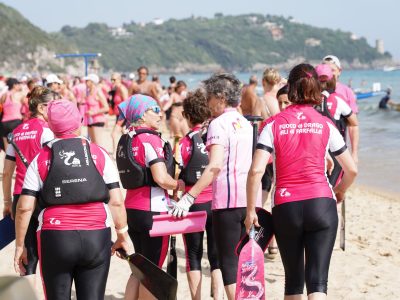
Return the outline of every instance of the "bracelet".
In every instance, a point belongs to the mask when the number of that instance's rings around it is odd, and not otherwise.
[[[128,231],[128,225],[126,225],[126,226],[120,229],[115,228],[117,234],[122,234]]]

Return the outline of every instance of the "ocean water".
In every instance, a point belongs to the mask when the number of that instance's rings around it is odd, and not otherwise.
[[[378,104],[382,96],[358,100],[359,112],[358,116],[360,125],[359,169],[359,174],[357,178],[357,183],[363,185],[371,187],[390,193],[395,193],[400,194],[400,112],[379,110]],[[352,88],[366,90],[371,90],[373,82],[379,82],[383,90],[389,87],[392,87],[392,99],[400,104],[400,71],[387,72],[381,71],[371,70],[369,71],[344,71],[341,76],[340,81],[347,84],[351,81]],[[183,74],[176,76],[178,80],[184,80],[190,89],[196,88],[202,80],[206,79],[211,74]],[[244,82],[248,82],[251,73],[237,73],[236,76]],[[162,84],[168,85],[168,76],[162,74],[160,77]],[[261,73],[259,73],[257,77],[261,79]],[[288,75],[283,72],[284,76]]]

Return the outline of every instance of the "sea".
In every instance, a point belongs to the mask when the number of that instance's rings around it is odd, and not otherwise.
[[[365,186],[390,194],[400,195],[400,112],[393,110],[382,110],[378,109],[378,104],[383,95],[379,96],[358,100],[359,111],[358,115],[360,126],[359,167],[359,174],[356,181],[358,185]],[[395,102],[400,103],[400,70],[388,72],[377,70],[352,70],[348,71],[343,71],[340,78],[341,83],[350,84],[352,88],[356,90],[367,91],[371,90],[374,83],[380,83],[381,89],[385,90],[390,87],[392,90],[392,98]],[[206,79],[211,74],[180,74],[176,75],[177,79],[185,81],[190,89],[194,89],[200,84],[202,80]],[[243,82],[247,83],[251,75],[256,74],[260,80],[262,73],[236,73],[235,75]],[[163,85],[168,85],[168,75],[160,75],[160,80]],[[287,73],[282,72],[283,76],[287,76]]]

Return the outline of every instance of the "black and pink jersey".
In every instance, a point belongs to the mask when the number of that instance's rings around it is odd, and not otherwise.
[[[129,209],[133,209],[156,212],[167,212],[167,205],[169,200],[167,191],[158,186],[144,186],[134,189],[128,189],[125,200],[125,207]],[[164,152],[164,142],[158,135],[149,133],[142,133],[135,136],[132,140],[132,150],[133,156],[136,162],[143,167],[150,167],[152,164],[165,161]],[[152,130],[151,128],[143,127],[137,127],[134,129],[145,129]]]
[[[188,164],[190,160],[192,152],[193,147],[192,143],[192,139],[187,135],[179,142],[179,146],[178,161],[184,169]],[[212,201],[212,185],[210,185],[201,192],[196,199],[195,203],[198,204],[207,202]],[[198,133],[202,127],[199,125],[191,129],[193,133]],[[188,192],[193,186],[185,185],[185,191]],[[207,151],[205,145],[203,144],[204,147],[200,150],[204,153]]]
[[[30,163],[42,148],[44,144],[55,138],[52,132],[48,127],[47,122],[38,118],[32,118],[21,124],[13,130],[14,141],[26,159]],[[14,148],[12,145],[8,145],[6,152],[6,159],[16,161],[16,177],[13,194],[18,195],[21,193],[22,187],[27,169],[20,158],[16,153]]]
[[[305,105],[291,105],[284,111],[269,119],[261,133],[257,145],[257,149],[262,149],[274,154],[275,185],[273,196],[273,206],[289,202],[300,201],[315,198],[320,198],[325,197],[334,198],[335,196],[333,192],[326,176],[326,166],[325,161],[329,149],[335,156],[343,153],[346,149],[345,142],[333,123],[327,117],[323,116],[311,106]]]
[[[44,209],[40,212],[39,219],[39,226],[38,230],[96,230],[110,227],[111,221],[111,216],[107,204],[100,202],[87,203],[74,205],[68,205],[52,206]],[[22,191],[22,195],[27,195],[38,196],[49,171],[52,152],[49,147],[44,147],[33,160],[28,169],[25,178]],[[96,167],[109,189],[119,188],[119,177],[117,169],[105,150],[93,143],[90,143],[90,149],[91,155]],[[67,158],[70,160],[79,159],[72,155]],[[52,142],[58,140],[56,139],[49,143],[50,147]]]
[[[326,91],[325,90],[322,94],[326,97],[326,101],[327,107],[332,118],[336,120],[340,120],[341,117],[347,118],[351,116],[352,114],[352,110],[349,105],[345,102],[341,96],[335,92],[330,94]]]

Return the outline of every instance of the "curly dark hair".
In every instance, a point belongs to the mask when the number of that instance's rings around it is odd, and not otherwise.
[[[183,102],[183,116],[187,119],[194,125],[201,124],[211,117],[211,113],[208,107],[206,95],[204,89],[196,89],[195,91],[189,92],[187,96]]]
[[[227,103],[227,105],[233,107],[237,107],[240,103],[242,84],[233,74],[229,73],[219,73],[211,76],[210,78],[203,81],[204,87],[207,94],[207,98],[214,96],[220,99],[224,99]]]
[[[290,101],[294,104],[305,104],[318,105],[322,102],[321,88],[318,80],[318,76],[313,66],[304,63],[296,66],[291,70],[289,75],[288,82],[289,91],[288,94],[289,101]]]

